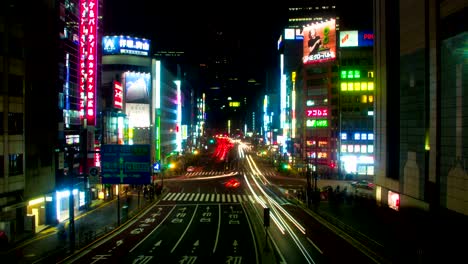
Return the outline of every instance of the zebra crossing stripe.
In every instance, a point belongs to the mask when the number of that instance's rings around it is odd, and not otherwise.
[[[164,200],[168,200],[169,198],[170,197],[174,195],[174,193],[167,193],[163,199]]]
[[[196,194],[195,193],[193,193],[190,195],[189,202],[190,200],[191,202]],[[198,195],[198,192],[197,194]]]
[[[232,203],[230,202],[238,203],[251,201],[250,202],[255,204],[255,200],[252,195],[240,194],[236,194],[204,193],[172,193],[172,192],[165,195],[165,197],[161,200],[168,201],[184,201],[207,202],[215,202],[213,201],[219,202],[223,202]],[[283,198],[277,197],[276,199],[279,203],[283,204],[287,204],[290,202]]]
[[[182,193],[178,193],[175,195],[176,196],[172,198],[173,201],[178,199],[179,197]]]

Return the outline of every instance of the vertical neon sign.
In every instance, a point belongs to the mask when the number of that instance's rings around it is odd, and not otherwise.
[[[95,124],[95,101],[96,87],[97,49],[97,25],[98,9],[97,0],[80,0],[80,28],[79,57],[80,58],[79,69],[80,81],[79,79],[80,95],[80,118],[86,120],[86,124],[94,126]]]

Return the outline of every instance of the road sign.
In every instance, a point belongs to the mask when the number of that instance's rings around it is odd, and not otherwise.
[[[153,166],[153,173],[159,173],[161,168],[160,161],[158,161],[154,163]]]
[[[150,144],[127,145],[107,144],[101,146],[101,168],[102,184],[147,184],[151,183],[151,167]]]

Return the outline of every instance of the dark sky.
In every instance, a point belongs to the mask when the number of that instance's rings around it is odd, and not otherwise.
[[[128,34],[151,39],[153,50],[169,49],[182,50],[188,54],[201,53],[209,46],[209,36],[213,36],[215,32],[221,29],[228,34],[239,36],[239,44],[246,58],[256,65],[254,68],[271,65],[277,57],[275,53],[276,43],[281,31],[281,25],[284,25],[284,14],[286,10],[276,5],[267,7],[263,4],[259,5],[254,1],[241,0],[235,1],[189,1],[171,0],[167,1],[135,0],[113,0],[104,2],[104,26],[105,34]]]

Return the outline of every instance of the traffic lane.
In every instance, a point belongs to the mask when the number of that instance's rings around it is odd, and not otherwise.
[[[353,245],[353,241],[348,241],[341,235],[334,232],[325,226],[312,216],[301,208],[294,205],[287,205],[285,207],[290,214],[306,228],[306,232],[305,237],[315,248],[319,249],[324,257],[327,261],[327,263],[343,263],[351,261],[354,263],[377,263],[369,256],[368,256]],[[340,230],[342,234],[344,232]]]
[[[190,260],[196,261],[199,263],[205,263],[209,262],[212,255],[216,248],[219,230],[220,206],[218,205],[203,204],[199,205],[197,203],[193,217],[183,234],[179,237],[177,242],[175,243],[170,251],[171,255],[165,263],[186,263],[182,261],[185,260],[191,264]]]
[[[196,218],[199,210],[199,205],[175,205],[174,209],[170,215],[165,220],[154,232],[130,251],[128,255],[125,259],[127,263],[146,263],[149,261],[152,263],[183,263],[188,260],[195,261],[197,258],[198,253],[180,254],[180,255],[175,252],[181,245],[180,244],[184,239],[188,239],[187,234]],[[194,243],[198,247],[200,243]]]
[[[220,208],[221,216],[219,237],[213,261],[212,263],[259,263],[258,249],[255,240],[255,235],[252,229],[254,228],[249,221],[247,215],[246,211],[242,204],[237,203],[235,204],[223,204]]]
[[[78,253],[73,259],[65,261],[68,263],[92,263],[98,261],[101,263],[114,263],[124,258],[133,247],[134,247],[162,223],[167,216],[173,211],[174,207],[172,206],[153,206],[140,216],[134,220],[127,226],[113,234],[96,242],[86,249]]]

